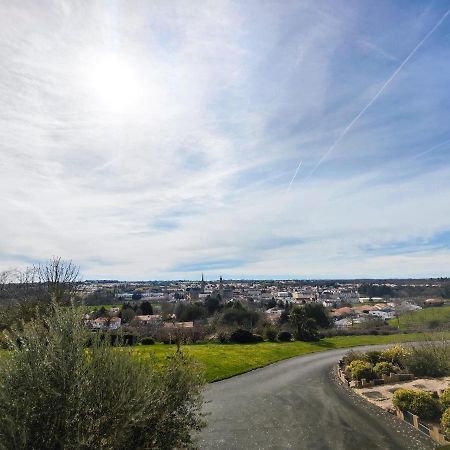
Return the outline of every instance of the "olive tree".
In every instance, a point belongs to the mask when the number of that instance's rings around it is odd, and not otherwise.
[[[163,364],[134,355],[130,349],[112,347],[109,341],[88,331],[83,322],[83,311],[74,307],[64,307],[52,302],[52,314],[36,318],[25,324],[21,330],[8,333],[11,351],[7,358],[2,358],[0,369],[0,449],[69,450],[112,450],[194,448],[191,432],[202,428],[203,422],[201,411],[202,399],[201,394],[203,379],[194,363],[181,353],[175,354]]]

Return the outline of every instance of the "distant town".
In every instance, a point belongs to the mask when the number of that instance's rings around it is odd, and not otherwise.
[[[116,329],[127,323],[146,325],[161,323],[167,327],[181,327],[186,328],[208,324],[212,319],[214,312],[238,303],[248,310],[252,310],[263,316],[263,320],[268,323],[278,324],[283,321],[283,315],[295,305],[315,304],[324,307],[330,319],[332,328],[344,331],[346,330],[379,327],[406,313],[420,310],[424,308],[441,306],[447,303],[450,296],[450,282],[449,278],[389,280],[257,280],[225,280],[221,278],[208,281],[203,273],[198,281],[142,281],[134,282],[114,280],[88,280],[81,283],[78,288],[87,305],[103,307],[113,305],[100,316],[96,308],[91,315],[91,323],[94,328],[105,328]],[[129,314],[123,314],[123,307],[130,310]],[[211,302],[215,305],[212,309]]]

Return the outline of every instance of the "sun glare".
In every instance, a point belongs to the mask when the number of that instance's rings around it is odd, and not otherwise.
[[[138,101],[140,93],[140,84],[136,72],[132,66],[116,57],[108,57],[100,60],[94,63],[91,68],[88,68],[89,87],[96,101],[100,107],[105,108],[113,112],[131,112],[137,108]]]

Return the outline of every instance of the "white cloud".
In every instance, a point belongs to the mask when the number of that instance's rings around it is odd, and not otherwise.
[[[140,2],[111,4],[62,2],[39,5],[34,2],[0,5],[0,101],[5,107],[0,116],[0,186],[3,209],[0,224],[0,269],[57,254],[77,261],[86,277],[151,278],[190,277],[200,264],[238,276],[255,275],[341,276],[398,274],[398,263],[407,274],[438,273],[449,252],[442,244],[433,263],[430,249],[408,250],[408,242],[450,230],[448,205],[440,199],[450,196],[448,161],[435,168],[426,161],[401,163],[408,149],[432,148],[434,136],[445,134],[448,114],[434,95],[410,95],[422,74],[420,63],[412,67],[357,126],[309,182],[301,181],[387,74],[377,55],[359,72],[361,62],[347,43],[353,34],[352,23],[359,20],[358,9],[337,14],[333,5],[250,3],[241,5],[225,1],[204,1],[200,9],[184,2]],[[287,196],[285,192],[300,159],[305,161]],[[401,242],[395,256],[382,249]],[[376,159],[391,154],[393,163]],[[442,85],[446,80],[436,75],[435,83]]]

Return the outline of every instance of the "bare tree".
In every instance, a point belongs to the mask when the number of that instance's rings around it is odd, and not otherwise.
[[[59,257],[53,257],[48,261],[33,267],[37,278],[38,283],[44,286],[51,300],[60,303],[69,301],[74,294],[76,290],[77,285],[80,281],[79,267],[73,264],[73,262],[68,260],[64,260]]]

